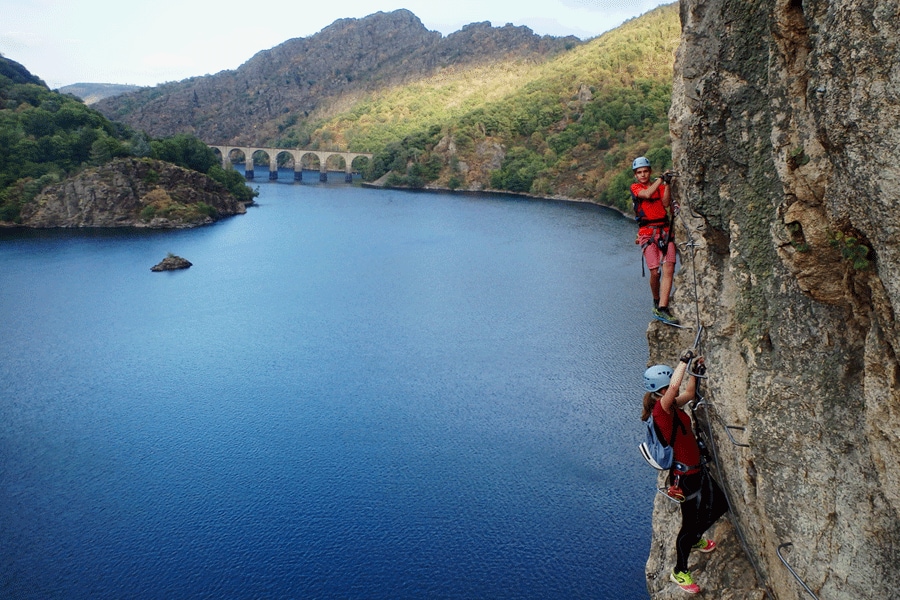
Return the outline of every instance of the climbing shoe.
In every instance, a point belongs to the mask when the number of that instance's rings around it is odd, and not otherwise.
[[[669,311],[668,307],[654,308],[653,314],[654,318],[668,324],[676,325],[680,324],[680,320],[676,317]]]
[[[686,571],[682,572],[673,570],[670,575],[670,580],[675,583],[684,591],[691,594],[695,594],[700,592],[699,585],[695,584],[691,575],[690,572]]]
[[[704,538],[701,538],[697,543],[693,545],[693,548],[699,550],[700,552],[707,553],[712,552],[717,546],[716,542],[712,540]]]

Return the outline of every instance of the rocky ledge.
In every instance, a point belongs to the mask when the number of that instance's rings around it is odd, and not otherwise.
[[[31,202],[21,208],[22,225],[35,228],[104,227],[188,228],[212,223],[225,217],[246,213],[246,207],[221,185],[204,174],[152,159],[123,158],[89,170],[47,188]]]

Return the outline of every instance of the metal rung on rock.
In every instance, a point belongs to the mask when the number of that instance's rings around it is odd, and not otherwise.
[[[815,593],[810,588],[799,576],[786,560],[782,554],[782,549],[794,546],[791,542],[785,542],[777,547],[776,553],[781,561],[793,576],[801,585],[810,596],[816,600],[819,600]]]
[[[731,430],[746,431],[746,428],[741,426],[727,425],[717,411],[713,410],[711,414],[714,416],[715,420],[721,424],[724,429],[726,434],[733,446],[750,448],[749,444],[738,442],[731,433]],[[708,407],[712,406],[708,402],[702,399],[694,405],[694,408],[703,407],[707,409],[707,414],[710,414]]]

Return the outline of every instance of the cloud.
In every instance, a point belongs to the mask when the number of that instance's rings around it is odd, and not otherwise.
[[[40,38],[35,34],[27,32],[10,31],[8,32],[0,32],[0,47],[4,52],[4,56],[8,52],[24,52],[39,45]]]

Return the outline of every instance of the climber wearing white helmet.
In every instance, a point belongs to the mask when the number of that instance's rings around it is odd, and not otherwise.
[[[668,306],[671,292],[676,260],[676,248],[671,230],[673,210],[669,183],[674,174],[667,171],[662,177],[650,182],[652,170],[650,161],[644,155],[633,160],[632,167],[636,180],[631,186],[635,217],[639,224],[639,229],[636,243],[641,245],[644,259],[650,272],[650,285],[654,302],[653,317],[666,323],[676,325],[680,322],[671,312]]]

